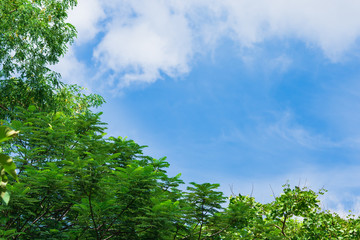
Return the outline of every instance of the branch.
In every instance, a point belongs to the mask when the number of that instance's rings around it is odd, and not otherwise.
[[[0,104],[0,108],[1,108],[6,111],[9,111],[4,105]]]
[[[10,14],[18,10],[17,8],[15,9],[10,11],[8,14]]]
[[[132,233],[134,232],[126,232],[116,231],[114,234],[102,240],[106,240],[111,238],[120,234],[127,234]],[[135,233],[138,233],[143,232],[153,227],[151,226],[150,226],[146,228],[136,232]]]
[[[285,214],[284,219],[283,223],[282,221],[283,225],[281,231],[283,235],[283,236],[287,237],[284,231],[286,226],[285,223],[286,225],[286,221],[288,216],[289,215]]]
[[[31,218],[31,215],[25,222],[22,226],[18,232],[20,232],[18,233],[22,232],[28,222]],[[42,205],[47,198],[47,196],[45,196],[42,200],[39,205],[42,206]],[[16,236],[15,239],[19,239],[17,238],[21,235],[20,234]],[[38,214],[37,212],[37,215],[42,211],[40,210]],[[47,194],[49,194],[48,191]]]
[[[203,240],[208,239],[206,238],[210,238],[218,234],[219,234],[224,231],[230,227],[230,225],[226,226],[226,227],[222,229],[217,232],[216,232],[213,234],[207,237],[204,237]]]
[[[96,234],[97,236],[97,240],[101,240],[100,239],[96,223],[94,216],[92,205],[91,200],[91,190],[88,196],[89,204],[91,215],[92,220],[94,225]]]
[[[196,228],[200,223],[201,222],[198,222],[195,227],[191,230],[190,229],[191,233],[184,237],[179,240],[183,240],[187,238],[192,235],[192,230],[193,232]],[[195,233],[196,234],[199,232]]]
[[[102,239],[104,235],[108,232],[115,222],[117,219],[118,221],[119,216],[120,216],[134,203],[136,199],[134,197],[128,204],[120,213],[117,217],[117,218],[114,219],[104,232],[101,236]],[[104,239],[109,239],[115,235],[112,235],[106,238]]]
[[[70,210],[71,208],[74,204],[71,203],[64,213],[58,218],[58,222],[59,221],[65,217]]]
[[[271,190],[273,194],[274,199],[276,200],[276,197],[274,192],[270,184],[269,185]]]
[[[177,226],[175,234],[173,240],[177,240],[176,239],[179,229],[179,227]]]
[[[108,237],[103,240],[107,240],[113,237],[115,235],[112,235]]]
[[[274,226],[280,230],[282,230],[282,228],[275,224],[273,224]]]
[[[49,209],[47,209],[44,213],[37,217],[37,218],[31,223],[34,224],[38,221],[41,219],[39,218],[41,218],[48,213]]]

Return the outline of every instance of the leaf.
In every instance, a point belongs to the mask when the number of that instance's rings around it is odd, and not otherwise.
[[[60,112],[55,112],[57,113],[53,116],[53,120],[55,121],[60,118],[65,116],[64,113]]]
[[[23,190],[22,194],[26,194],[31,190],[29,189],[31,188],[27,187]]]
[[[16,136],[19,132],[20,131],[16,131],[6,126],[0,126],[0,142],[6,141]]]
[[[8,179],[6,175],[5,176],[5,171],[2,167],[0,174],[1,179],[0,186],[0,191],[4,191],[3,192],[6,190],[6,186],[8,182]]]
[[[1,192],[1,197],[5,204],[8,205],[8,203],[10,199],[10,195],[8,191],[4,191],[6,192]]]
[[[9,174],[17,181],[18,181],[18,177],[15,170],[16,170],[16,166],[11,157],[5,154],[0,153],[0,164],[4,167],[5,171]]]
[[[122,153],[116,153],[114,154],[110,156],[109,155],[109,159],[113,159],[118,157],[121,156]]]
[[[36,111],[36,107],[34,105],[30,105],[28,108],[29,113],[30,112],[32,112]]]

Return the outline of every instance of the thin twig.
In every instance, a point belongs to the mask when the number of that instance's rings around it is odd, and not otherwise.
[[[252,182],[252,187],[250,197],[252,197],[254,188],[254,184]]]
[[[274,192],[270,184],[269,185],[271,190],[273,194],[274,199],[276,200],[276,197]]]
[[[9,111],[4,105],[0,104],[0,108],[1,108],[6,111]]]
[[[18,10],[17,8],[15,9],[10,11],[8,14],[10,14]]]
[[[217,232],[216,232],[211,235],[207,237],[205,237],[201,240],[204,240],[212,237],[219,234],[224,231],[230,227],[230,225],[226,226],[226,227],[222,229]]]
[[[88,196],[90,211],[92,220],[94,225],[97,238],[97,240],[101,240],[100,239],[96,223],[93,210],[91,200],[91,190]]]
[[[22,226],[18,232],[20,232],[18,233],[22,232],[28,222],[31,218],[31,215],[25,222]],[[43,198],[39,205],[42,206],[42,205],[45,200],[46,198],[47,200],[47,196]],[[20,234],[16,236],[15,239],[17,239],[20,235]],[[40,211],[39,214],[41,211],[40,209]],[[47,193],[48,195],[48,192]]]
[[[59,221],[65,217],[66,215],[70,210],[73,205],[72,203],[71,203],[64,213],[58,218],[58,222]]]
[[[235,196],[233,189],[233,185],[231,185],[233,184],[229,185],[230,190],[232,195]]]
[[[135,198],[133,198],[128,204],[121,212],[117,217],[118,218],[115,218],[104,232],[105,233],[101,235],[102,238],[104,234],[107,233],[112,226],[115,222],[131,205],[135,202]]]

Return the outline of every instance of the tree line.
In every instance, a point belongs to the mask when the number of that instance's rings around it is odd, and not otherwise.
[[[181,175],[169,176],[165,170],[170,166],[165,157],[157,159],[143,154],[144,147],[129,139],[106,135],[106,124],[100,120],[101,113],[94,111],[106,101],[98,94],[85,94],[81,86],[64,84],[59,74],[49,70],[48,65],[57,63],[76,36],[76,29],[66,21],[68,11],[77,4],[75,0],[1,0],[0,5],[0,190],[1,197],[0,210],[0,239],[121,239],[128,240],[147,239],[151,240],[236,239],[360,239],[360,219],[353,215],[343,218],[337,214],[321,209],[318,197],[326,190],[314,191],[304,187],[284,185],[282,194],[269,203],[259,203],[253,196],[237,195],[226,197],[218,190],[219,184],[190,182],[184,191]]]

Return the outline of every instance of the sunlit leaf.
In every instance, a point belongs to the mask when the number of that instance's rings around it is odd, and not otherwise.
[[[16,136],[19,132],[20,131],[16,131],[6,126],[0,126],[0,142],[6,141]]]
[[[7,206],[8,204],[10,199],[10,195],[8,191],[4,191],[6,192],[1,192],[1,194],[0,194],[2,199]]]
[[[0,153],[0,163],[7,173],[11,175],[12,177],[18,181],[18,177],[15,170],[16,170],[16,166],[11,157],[5,154]]]

